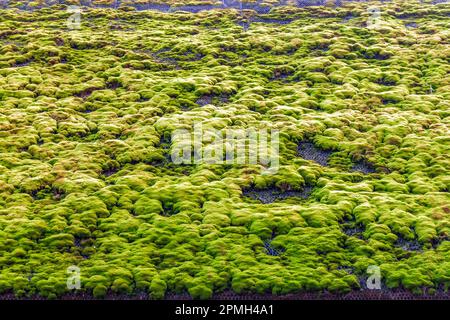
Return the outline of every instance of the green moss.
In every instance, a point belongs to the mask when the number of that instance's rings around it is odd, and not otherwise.
[[[355,219],[357,223],[361,223],[365,225],[370,224],[368,223],[374,222],[377,216],[376,209],[368,203],[363,203],[354,208],[353,213],[355,215]]]
[[[212,289],[205,285],[206,284],[199,284],[194,286],[188,289],[189,294],[195,299],[207,299],[211,298],[212,294]]]
[[[132,292],[133,288],[132,288],[127,280],[118,278],[120,279],[113,280],[115,281],[112,284],[111,288],[113,291],[114,292],[124,294],[129,294]],[[98,288],[97,285],[94,289]]]
[[[98,285],[94,287],[93,292],[93,296],[98,299],[105,297],[105,296],[107,292],[107,288],[103,285]]]
[[[215,225],[222,227],[224,227],[229,226],[231,221],[229,217],[223,214],[214,213],[212,214],[207,214],[204,218],[202,222],[206,224],[210,224]]]
[[[134,210],[135,214],[140,215],[142,215],[154,213],[161,213],[163,212],[163,208],[161,202],[155,199],[150,199],[146,197],[142,197],[138,199],[134,205]]]
[[[161,299],[165,296],[165,292],[167,288],[166,282],[163,280],[159,278],[154,278],[151,283],[150,288],[151,297],[154,299]]]
[[[28,12],[7,10],[1,18],[7,29],[0,30],[0,249],[0,291],[21,297],[34,294],[54,299],[66,293],[67,264],[80,265],[82,290],[99,299],[110,294],[131,295],[147,291],[151,298],[161,299],[168,292],[188,293],[195,298],[205,299],[222,290],[277,294],[324,290],[343,294],[359,287],[356,280],[371,265],[380,265],[386,285],[419,293],[423,287],[449,287],[448,262],[449,211],[447,193],[450,187],[446,119],[449,115],[449,83],[446,77],[445,10],[426,2],[420,4],[395,1],[383,3],[383,25],[376,29],[361,28],[367,17],[366,4],[354,2],[335,9],[332,5],[303,8],[276,6],[264,18],[294,21],[278,26],[265,22],[251,22],[247,34],[235,31],[241,18],[235,11],[223,10],[190,14],[166,13],[130,10],[130,2],[122,3],[121,10],[83,8],[82,27],[77,31],[58,30],[57,25],[66,27],[67,14],[51,14],[62,7]],[[169,153],[188,141],[171,133],[201,121],[205,127],[223,130],[269,127],[280,131],[279,168],[268,175],[261,165],[176,164]],[[262,203],[244,198],[241,191],[250,188],[261,190],[276,188],[281,194],[313,189],[309,196]],[[326,166],[298,157],[298,142],[311,140],[317,148],[331,152]],[[400,20],[405,16],[417,16],[419,28],[406,30]],[[420,242],[420,250],[408,250],[408,243]],[[176,5],[187,4],[187,0],[176,0]],[[364,167],[369,162],[377,172]],[[349,275],[343,268],[354,270]]]
[[[68,234],[64,234],[60,233],[62,234],[53,235],[46,238],[42,241],[50,247],[58,249],[66,248],[70,247],[74,245],[74,238],[72,235]]]

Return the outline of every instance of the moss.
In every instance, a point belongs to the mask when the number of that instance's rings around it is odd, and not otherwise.
[[[93,296],[97,299],[104,298],[107,292],[107,287],[106,287],[103,285],[98,285],[94,287],[93,292]]]
[[[40,295],[41,295],[48,298],[49,299],[54,299],[59,295],[60,295],[64,292],[66,288],[66,284],[63,280],[65,279],[57,279],[53,277],[50,278],[36,282],[36,287]],[[21,281],[15,281],[18,285]]]
[[[430,219],[425,217],[421,217],[421,219],[418,219],[415,224],[415,230],[417,234],[418,238],[419,241],[423,243],[428,243],[437,236],[436,228],[434,222]]]
[[[0,293],[5,293],[9,291],[12,287],[12,285],[7,281],[2,279],[1,281],[0,279]]]
[[[271,226],[266,223],[268,222],[259,221],[255,221],[251,224],[250,228],[250,232],[254,233],[255,234],[259,237],[263,239],[267,239],[271,237],[272,233],[272,231]]]
[[[74,238],[72,235],[68,234],[56,234],[58,235],[53,235],[45,238],[43,241],[45,243],[50,247],[57,248],[65,248],[70,247],[74,245]]]
[[[124,2],[120,11],[84,8],[81,30],[60,33],[54,25],[64,26],[67,15],[53,14],[51,21],[41,12],[8,11],[3,20],[7,28],[0,32],[4,44],[0,47],[0,251],[0,291],[22,297],[33,293],[53,299],[67,293],[65,268],[69,262],[82,268],[82,290],[99,298],[112,294],[149,293],[151,298],[164,298],[166,291],[187,292],[195,298],[206,299],[214,293],[231,288],[237,292],[285,294],[298,291],[324,290],[342,293],[359,287],[355,276],[365,274],[368,265],[380,265],[389,288],[405,287],[417,293],[424,287],[448,286],[448,237],[450,233],[448,213],[448,141],[445,123],[448,112],[449,84],[446,78],[446,51],[443,33],[444,11],[428,3],[405,5],[396,0],[383,3],[383,25],[377,29],[359,28],[366,16],[365,4],[356,2],[334,9],[322,6],[303,8],[274,7],[260,22],[250,22],[250,37],[235,32],[238,15],[228,10],[190,14],[167,13],[163,16],[153,11],[128,11]],[[280,131],[279,170],[268,175],[260,165],[174,164],[169,153],[187,141],[172,133],[201,120],[205,127],[221,129],[271,128]],[[251,187],[260,192],[276,190],[278,201],[252,201],[241,192]],[[420,18],[417,29],[404,29],[400,19],[411,14]],[[296,147],[307,141],[320,157],[310,158]],[[365,172],[354,172],[362,162],[372,164]],[[290,21],[275,28],[268,22]],[[57,6],[44,11],[49,14],[63,7]],[[132,28],[139,37],[129,37]]]
[[[353,213],[355,215],[355,219],[357,223],[361,223],[365,225],[375,221],[377,214],[375,208],[368,203],[364,203],[359,205],[354,208]]]
[[[199,284],[194,286],[188,289],[189,294],[195,299],[203,299],[203,300],[211,298],[212,294],[212,289],[207,286],[207,285],[201,283]]]
[[[213,214],[206,214],[202,222],[206,224],[210,224],[219,226],[220,227],[224,227],[229,226],[231,221],[229,217],[223,214],[213,213]]]
[[[324,206],[318,206],[314,207],[310,207],[302,212],[302,217],[305,219],[309,226],[314,227],[322,227],[335,224],[337,223],[337,218],[331,209]]]
[[[128,281],[124,279],[120,279],[120,278],[113,281],[111,288],[113,291],[114,292],[124,294],[131,294],[131,293],[133,290]],[[99,287],[97,285],[94,289],[94,290]]]
[[[138,199],[134,205],[134,210],[135,214],[140,215],[142,215],[154,213],[158,213],[158,214],[163,212],[163,208],[161,202],[155,199],[150,199],[146,197],[142,197]]]
[[[165,291],[166,293],[167,286],[165,281],[161,279],[156,277],[151,282],[150,289],[151,297],[154,299],[162,299],[165,295]]]

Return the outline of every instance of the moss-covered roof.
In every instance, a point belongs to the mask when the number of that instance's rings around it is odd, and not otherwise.
[[[99,298],[109,291],[127,294],[148,292],[152,298],[162,298],[166,292],[187,292],[200,299],[230,288],[237,293],[250,292],[279,294],[310,291],[347,292],[360,287],[369,265],[380,266],[383,287],[435,292],[450,285],[450,157],[449,6],[398,0],[390,2],[343,2],[342,6],[277,6],[269,5],[270,13],[234,9],[206,10],[198,13],[133,10],[125,0],[116,9],[82,7],[80,29],[69,29],[66,23],[72,13],[62,4],[49,7],[42,1],[12,1],[0,13],[0,293],[12,292],[18,296],[38,294],[50,298],[66,293],[67,268],[73,264],[81,269],[81,289]],[[217,129],[258,127],[267,124],[280,131],[280,170],[266,176],[261,165],[176,165],[167,155],[177,142],[170,139],[174,130],[189,127],[197,120]],[[366,27],[373,4],[381,8],[381,23],[373,28]],[[220,1],[174,1],[151,1],[172,5],[220,4]],[[95,4],[115,5],[115,1],[91,1]],[[77,0],[59,3],[78,4]]]

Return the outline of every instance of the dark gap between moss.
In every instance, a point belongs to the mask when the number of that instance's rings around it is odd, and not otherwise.
[[[307,141],[306,141],[299,143],[297,150],[299,155],[306,160],[311,160],[323,166],[328,166],[328,160],[332,153],[332,151],[328,150],[324,150],[317,147],[311,142]]]
[[[303,191],[293,191],[295,190],[288,191],[283,191],[279,189],[275,188],[263,189],[264,190],[250,188],[250,189],[243,189],[243,196],[251,198],[255,200],[258,200],[265,204],[272,203],[278,200],[282,200],[290,198],[298,198],[307,199],[310,195],[313,188],[309,186],[306,186]]]
[[[355,172],[360,172],[366,174],[375,173],[376,171],[374,166],[368,162],[366,161],[357,161],[359,162],[354,163],[350,171]]]

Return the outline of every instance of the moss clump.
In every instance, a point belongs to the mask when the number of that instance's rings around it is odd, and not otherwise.
[[[166,293],[167,286],[165,281],[159,278],[154,278],[151,283],[150,288],[150,293],[152,298],[157,299],[162,299],[165,295],[165,291]]]

